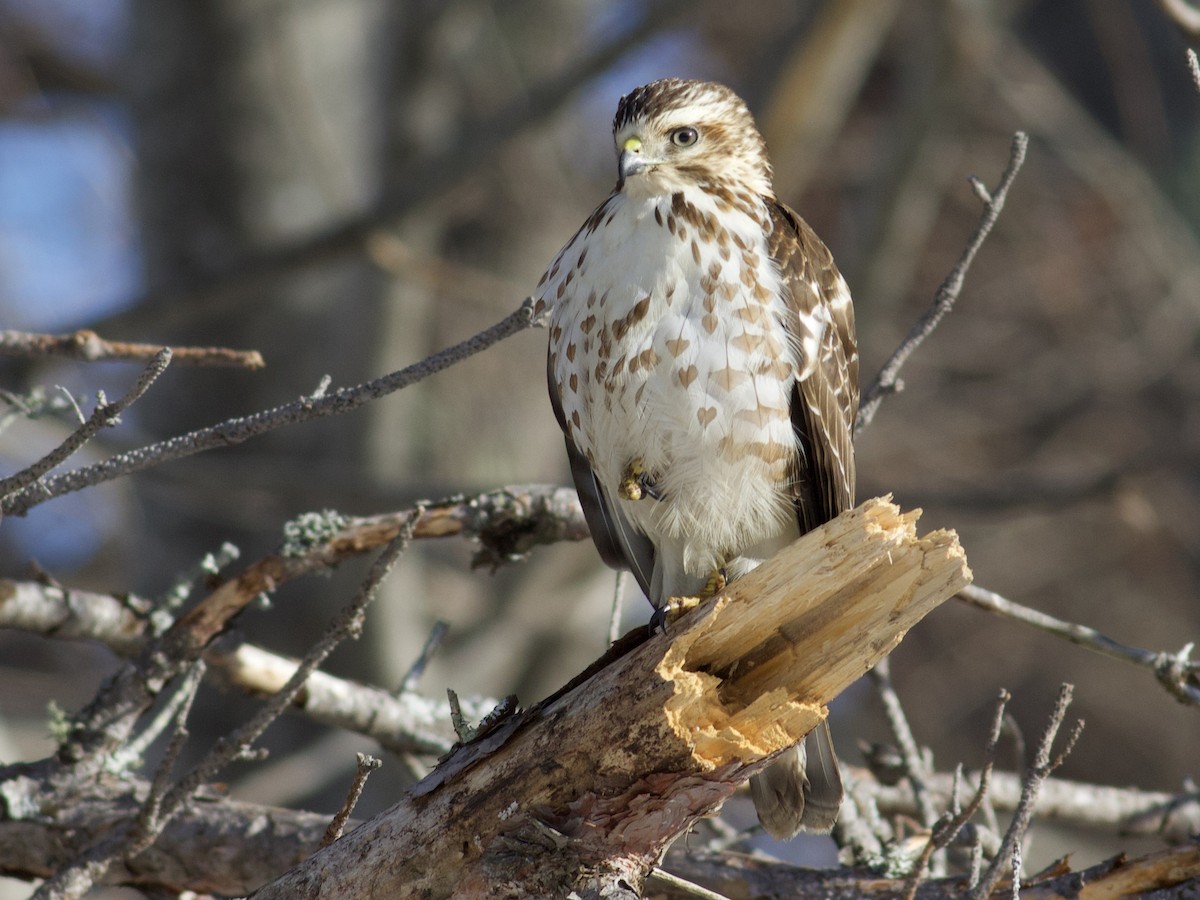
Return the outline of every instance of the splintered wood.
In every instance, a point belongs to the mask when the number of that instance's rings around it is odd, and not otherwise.
[[[771,754],[796,742],[825,716],[825,704],[890,651],[917,620],[971,581],[965,557],[952,532],[915,533],[916,513],[903,513],[888,500],[871,500],[809,534],[652,639],[643,630],[623,638],[606,657],[544,702],[491,724],[479,737],[454,751],[391,808],[326,848],[255,895],[261,899],[331,897],[563,896],[587,889],[603,871],[637,886],[675,837],[720,806]]]
[[[918,538],[915,526],[920,510],[904,513],[887,499],[872,499],[805,536],[732,585],[719,599],[674,626],[681,629],[656,671],[677,687],[665,711],[679,734],[693,741],[698,764],[716,767],[734,760],[766,755],[795,743],[826,715],[825,705],[892,650],[917,621],[972,580],[964,553],[953,531],[936,531]]]

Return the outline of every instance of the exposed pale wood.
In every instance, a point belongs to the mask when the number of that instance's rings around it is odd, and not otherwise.
[[[668,844],[698,818],[714,810],[772,754],[795,743],[824,717],[828,702],[894,647],[913,624],[971,580],[964,554],[951,531],[916,536],[916,513],[903,513],[889,501],[876,498],[809,534],[659,635],[604,665],[594,667],[547,701],[507,720],[450,756],[396,805],[262,890],[257,897],[559,896],[574,888],[584,897],[622,881],[635,891]]]

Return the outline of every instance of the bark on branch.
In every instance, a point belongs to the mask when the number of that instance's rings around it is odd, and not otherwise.
[[[903,513],[888,501],[876,498],[807,535],[654,638],[621,646],[546,702],[495,724],[450,756],[400,802],[262,890],[257,897],[557,896],[636,892],[669,843],[700,817],[713,811],[772,755],[794,744],[826,715],[826,704],[895,647],[912,625],[971,580],[964,554],[953,532],[938,531],[919,539],[914,526],[919,512]]]

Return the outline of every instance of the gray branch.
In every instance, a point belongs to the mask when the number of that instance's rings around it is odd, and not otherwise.
[[[362,384],[338,390],[328,395],[302,397],[296,401],[248,416],[230,419],[212,426],[119,454],[105,461],[46,479],[0,500],[0,512],[21,516],[31,508],[47,500],[210,449],[233,445],[284,426],[345,413],[424,379],[484,350],[498,342],[535,324],[532,301],[527,299],[515,312],[477,335],[408,367]]]
[[[1200,663],[1192,660],[1191,655],[1194,645],[1189,643],[1176,653],[1150,651],[1124,644],[1088,626],[1070,623],[1014,602],[996,593],[972,584],[958,593],[958,598],[976,607],[1031,626],[1108,657],[1137,665],[1152,671],[1163,686],[1181,702],[1191,705],[1200,705]]]
[[[958,262],[937,291],[933,304],[916,323],[882,368],[875,380],[863,394],[855,425],[855,434],[860,433],[873,419],[884,397],[901,389],[899,371],[910,356],[936,328],[942,319],[953,307],[960,293],[968,270],[980,248],[994,227],[1003,208],[1008,191],[1024,161],[1028,142],[1027,134],[1018,131],[1013,138],[1008,164],[995,191],[990,194],[979,180],[973,180],[973,186],[984,203],[984,210],[980,221]]]
[[[154,355],[133,387],[124,396],[114,403],[99,402],[92,415],[56,448],[37,462],[23,470],[0,481],[0,500],[7,504],[13,494],[32,485],[46,473],[60,464],[72,455],[103,428],[117,423],[120,414],[140,398],[166,369],[172,359],[172,350],[163,347]],[[31,490],[45,490],[45,484],[36,486]]]

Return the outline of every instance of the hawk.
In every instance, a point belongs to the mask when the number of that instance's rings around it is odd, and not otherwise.
[[[775,196],[765,144],[743,100],[723,85],[667,78],[637,88],[620,100],[613,124],[619,171],[617,185],[554,259],[538,285],[536,310],[549,313],[548,379],[552,405],[564,435],[572,473],[598,552],[609,565],[630,569],[656,610],[673,598],[707,595],[853,504],[855,476],[852,435],[858,400],[856,343],[850,293],[827,248],[803,220]],[[833,827],[843,788],[828,732],[824,725],[750,782],[760,821],[776,838]]]

